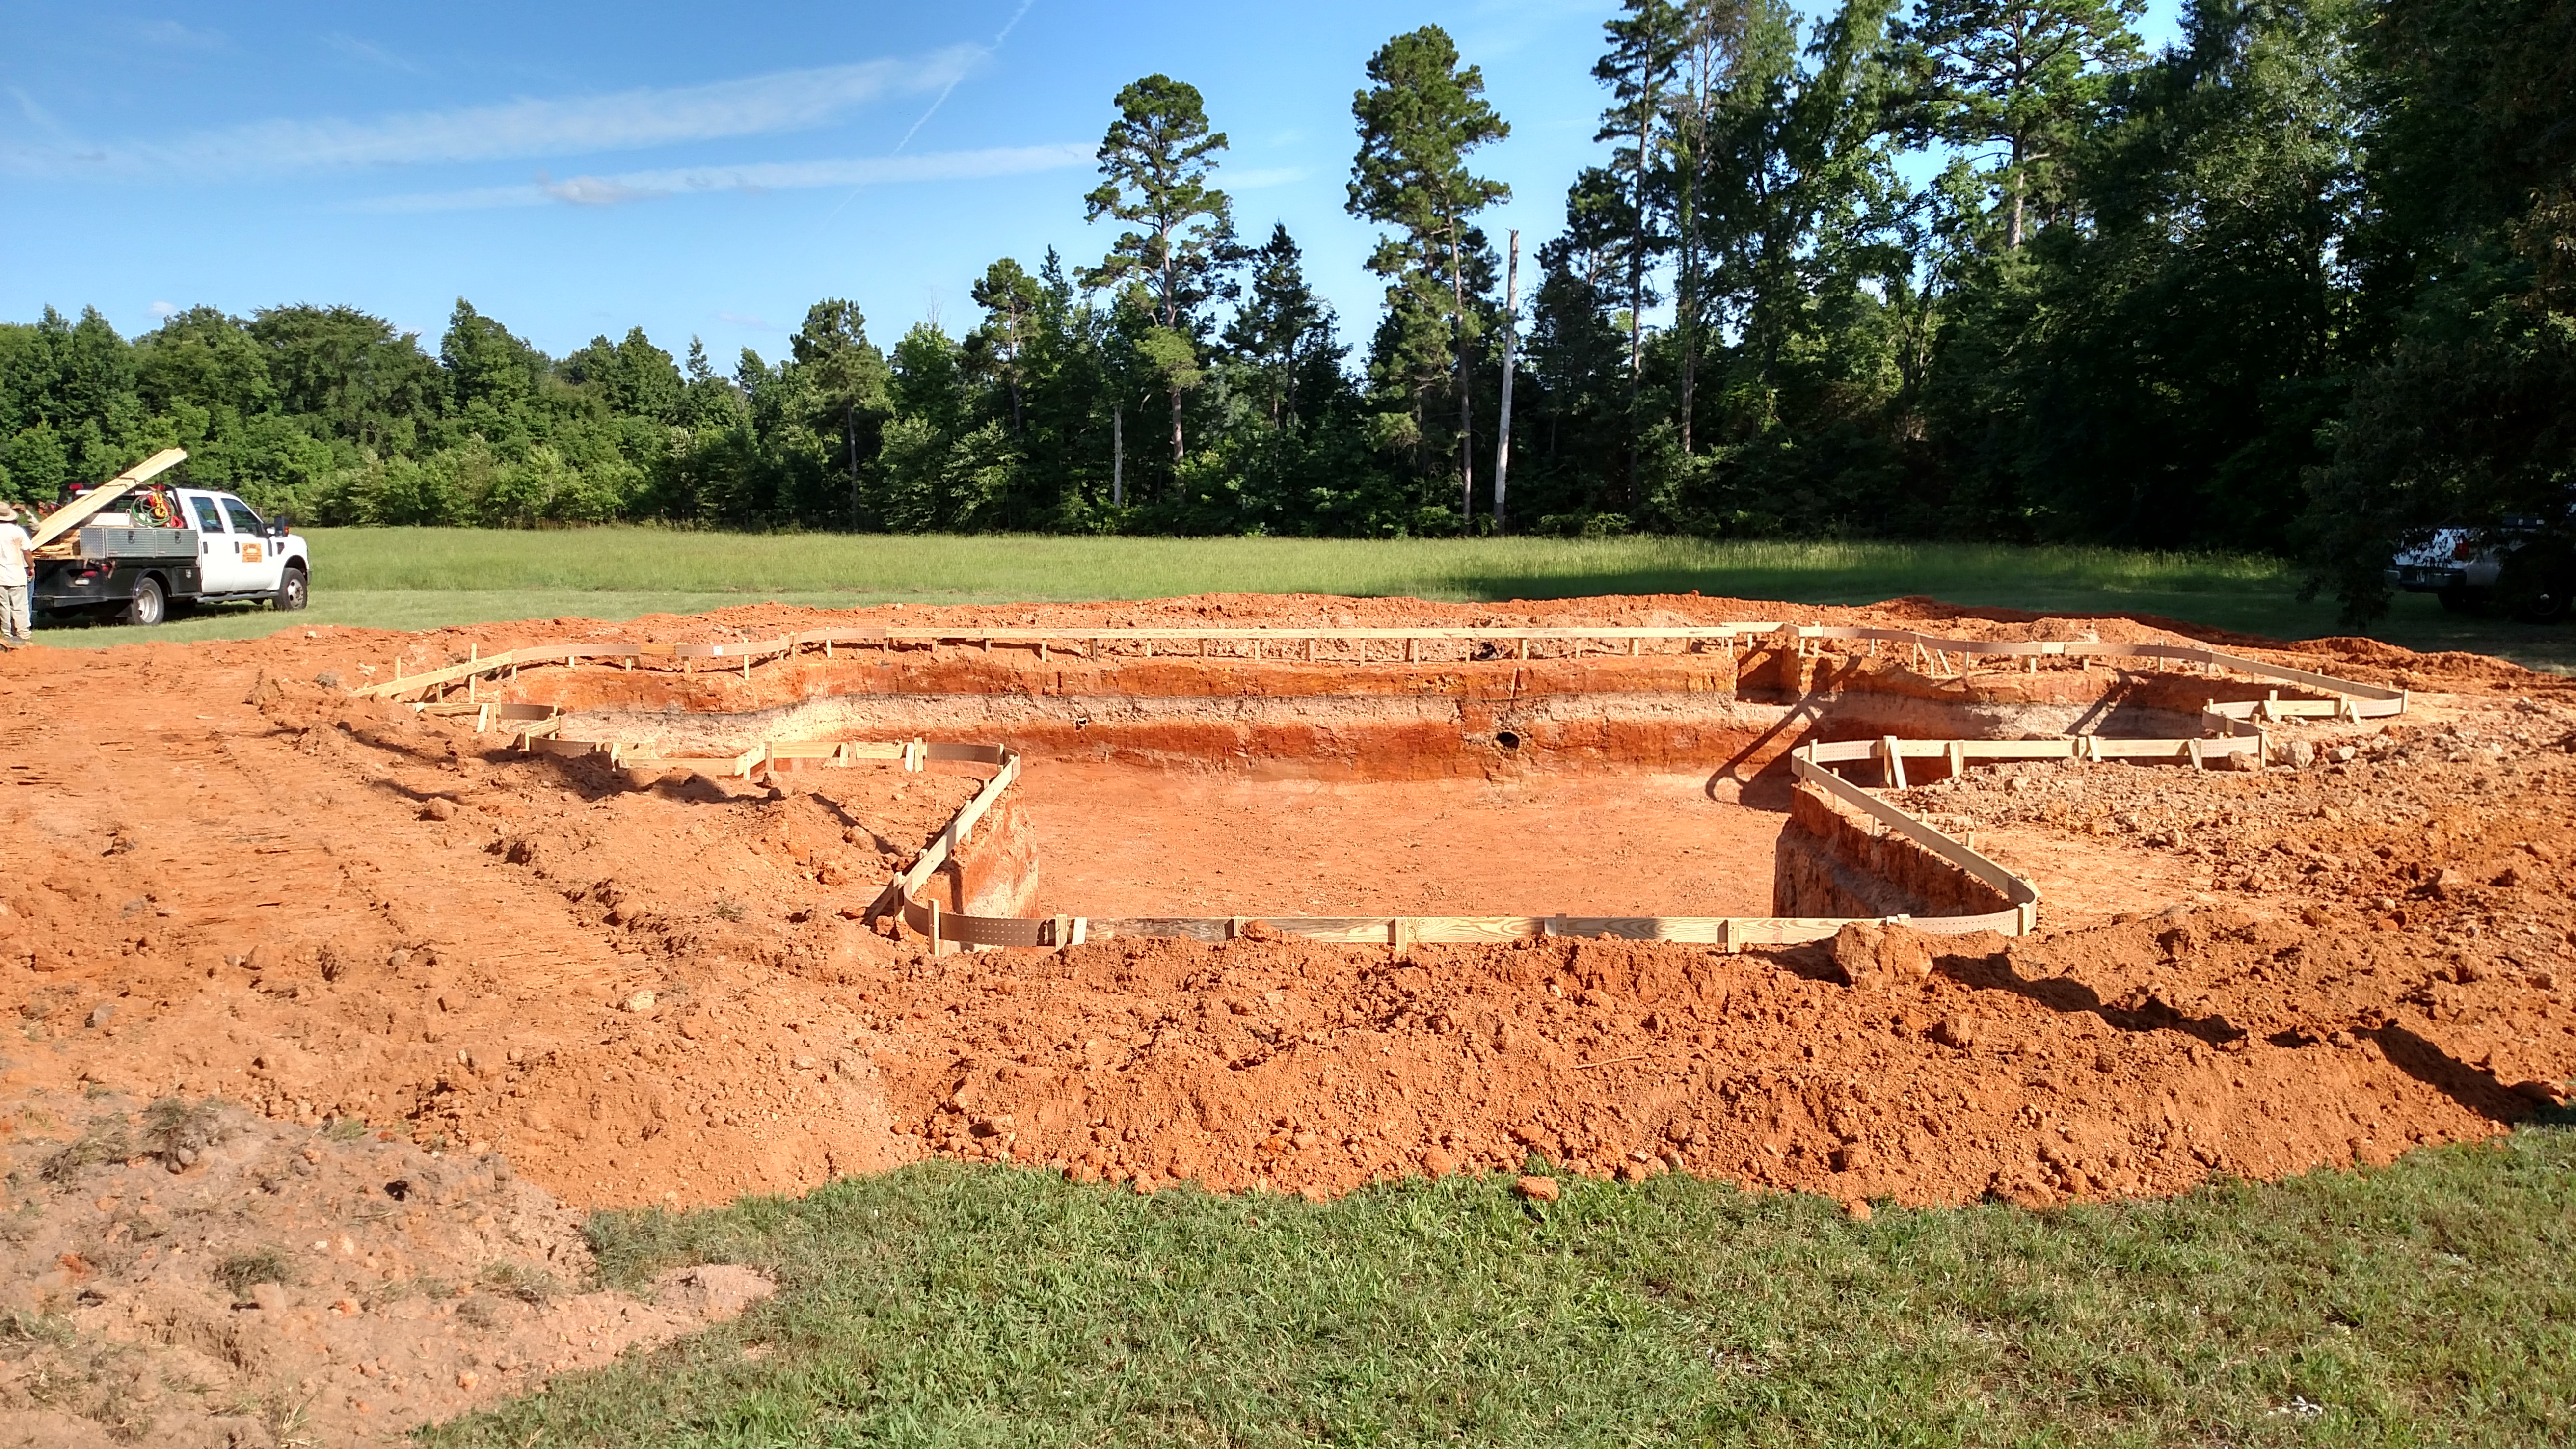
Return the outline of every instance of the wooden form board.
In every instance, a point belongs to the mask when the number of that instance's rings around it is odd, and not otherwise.
[[[2405,711],[2405,690],[2333,677],[2200,647],[2091,641],[1970,641],[1906,630],[1738,621],[1697,626],[1508,628],[1193,628],[1181,627],[1070,629],[826,629],[735,643],[594,643],[533,646],[363,686],[353,694],[392,697],[537,664],[577,667],[585,660],[679,659],[740,661],[746,673],[754,662],[837,645],[899,646],[968,643],[1074,647],[1087,653],[1107,644],[1130,643],[1149,652],[1156,641],[1242,644],[1256,658],[1265,643],[1410,641],[1441,639],[1493,642],[1626,642],[1632,653],[1644,642],[1722,642],[1784,634],[1800,642],[1830,640],[1887,642],[1941,654],[2001,657],[2143,658],[2201,664],[2334,695],[2332,700],[2270,702],[2276,717],[2328,713],[2354,718],[2389,717]],[[2233,702],[2223,708],[2231,714],[2244,706]]]
[[[1544,939],[1616,939],[1709,945],[1734,953],[1749,947],[1804,944],[1829,939],[1855,920],[1842,918],[1498,916],[1368,917],[995,918],[960,915],[906,899],[901,908],[906,926],[944,945],[1042,949],[1125,938],[1171,938],[1217,943],[1260,932],[1328,944],[1382,947],[1399,952],[1414,945],[1493,945]],[[2014,934],[2020,923],[2018,912],[2008,911],[1969,917],[1883,918],[1888,922],[1954,934],[1985,930]]]
[[[538,647],[458,664],[352,691],[379,697],[432,688],[534,663],[577,665],[585,657],[739,658],[744,661],[843,643],[1080,641],[1087,649],[1106,639],[1232,639],[1258,641],[1304,639],[1707,639],[1790,632],[1800,639],[1867,639],[1970,655],[2177,658],[2334,693],[2333,700],[2211,703],[2203,718],[2222,722],[2227,737],[2177,740],[2112,740],[2093,735],[2024,741],[1882,739],[1807,743],[1791,753],[1793,774],[1999,891],[2010,904],[2006,911],[1959,917],[1889,918],[1928,932],[2025,934],[2035,928],[2039,892],[2030,882],[1909,813],[1834,774],[1826,765],[1877,759],[1900,786],[1905,758],[1946,758],[1955,771],[1971,760],[2158,759],[2192,763],[2263,750],[2263,740],[2234,737],[2236,723],[2258,717],[2381,717],[2405,710],[2407,692],[2278,666],[2197,647],[2069,641],[1969,641],[1895,630],[1740,623],[1686,628],[1267,630],[827,630],[738,644],[624,644]],[[942,742],[769,741],[727,757],[647,757],[616,742],[552,738],[563,722],[548,706],[484,705],[481,719],[525,719],[521,747],[570,756],[602,751],[630,768],[688,768],[739,775],[777,759],[836,763],[898,758],[911,770],[932,759],[994,764],[998,771],[927,846],[913,866],[887,885],[869,915],[893,912],[937,946],[1056,947],[1125,934],[1220,940],[1241,934],[1249,918],[997,918],[954,915],[911,899],[969,838],[973,827],[1018,776],[1021,758],[1007,746]],[[1852,921],[1838,919],[1556,916],[1266,918],[1263,925],[1281,934],[1349,944],[1491,944],[1554,935],[1704,943],[1727,949],[1823,939]]]
[[[163,450],[60,508],[42,522],[31,537],[30,549],[41,549],[68,534],[83,522],[135,488],[184,461],[188,455],[184,449],[172,448]]]
[[[1962,871],[1996,889],[2019,914],[2025,931],[2035,925],[2035,912],[2040,896],[2035,885],[1902,809],[1842,779],[1824,767],[1813,746],[1803,746],[1791,754],[1793,774],[1901,834]]]
[[[1815,742],[1797,748],[1815,751],[1809,758],[1820,764],[1883,761],[1892,744],[1900,759],[1943,758],[1973,762],[2016,762],[2061,761],[2066,759],[2180,761],[2191,759],[2191,747],[2197,745],[2204,760],[2255,751],[2258,742],[2251,738],[2165,739],[2129,739],[2087,735],[2030,740],[1932,740],[1888,738],[1851,741]]]

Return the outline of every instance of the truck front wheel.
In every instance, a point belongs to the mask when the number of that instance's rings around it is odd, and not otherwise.
[[[166,597],[158,581],[149,577],[139,581],[122,614],[123,622],[132,625],[148,627],[161,625],[166,616]]]
[[[2571,592],[2566,581],[2562,581],[2525,598],[2515,616],[2526,623],[2553,624],[2565,621],[2571,613]]]
[[[283,572],[280,584],[274,596],[273,607],[279,611],[301,610],[306,607],[308,591],[307,572],[300,568],[290,567]]]

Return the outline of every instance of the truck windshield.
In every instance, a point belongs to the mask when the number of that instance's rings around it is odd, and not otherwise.
[[[227,497],[222,500],[225,511],[231,522],[234,533],[257,535],[263,531],[260,519],[247,505],[237,499]]]
[[[214,501],[206,497],[195,497],[190,500],[196,517],[199,530],[208,533],[221,533],[225,531],[221,515]]]

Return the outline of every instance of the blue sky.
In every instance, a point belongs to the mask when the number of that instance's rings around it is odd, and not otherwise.
[[[1523,229],[1525,254],[1559,227],[1565,185],[1588,158],[1602,95],[1589,76],[1607,0],[1483,0],[1405,5],[1328,0],[1262,5],[1142,0],[950,0],[945,5],[847,4],[377,5],[278,0],[157,10],[39,0],[0,0],[0,319],[96,304],[128,336],[157,325],[157,311],[207,302],[239,313],[282,302],[353,303],[435,340],[460,294],[555,355],[637,324],[676,354],[695,333],[723,368],[744,345],[773,358],[816,298],[855,298],[882,344],[927,315],[959,331],[976,317],[966,287],[995,256],[1095,261],[1112,233],[1081,221],[1095,149],[1120,85],[1158,69],[1199,86],[1232,145],[1222,175],[1248,239],[1284,220],[1307,251],[1310,277],[1343,312],[1345,335],[1365,340],[1379,292],[1360,267],[1374,234],[1341,210],[1353,141],[1348,107],[1368,53],[1396,31],[1438,22],[1485,71],[1489,98],[1515,129],[1481,164],[1516,192],[1487,224]],[[2169,38],[2175,0],[2158,0],[2150,41]]]

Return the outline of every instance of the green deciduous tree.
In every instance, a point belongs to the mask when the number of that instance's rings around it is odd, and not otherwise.
[[[2318,476],[2305,525],[2313,580],[2337,594],[2349,622],[2366,621],[2387,607],[2382,569],[2392,545],[2448,523],[2493,529],[2518,516],[2538,530],[2511,553],[2505,587],[2512,602],[2562,611],[2576,584],[2576,283],[2576,0],[2384,0],[2361,33],[2359,63],[2366,202],[2349,250],[2361,279],[2354,327],[2368,354],[2334,434],[2332,463]]]

